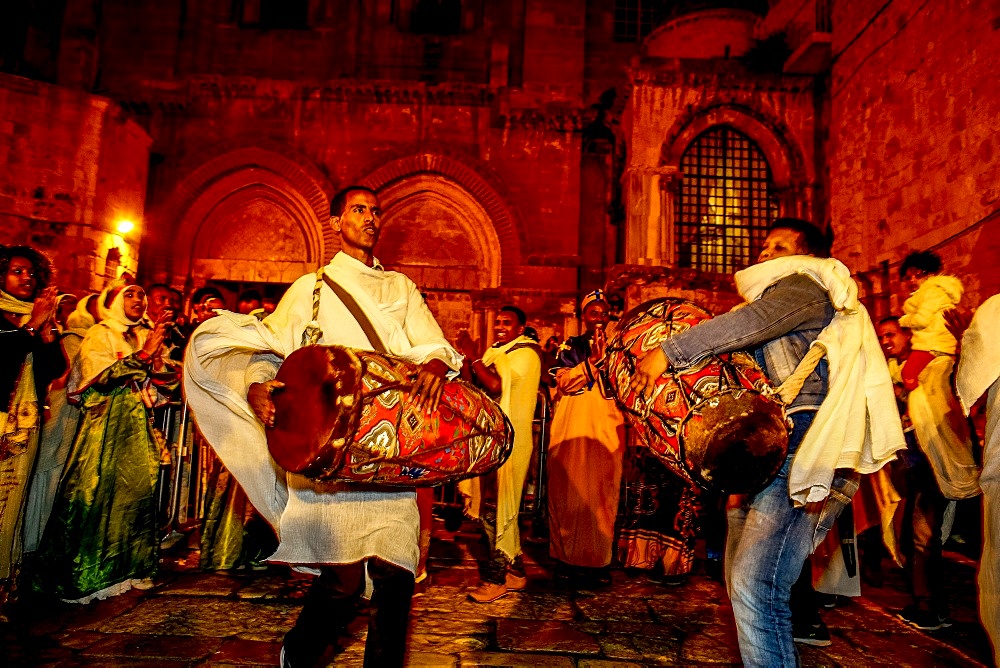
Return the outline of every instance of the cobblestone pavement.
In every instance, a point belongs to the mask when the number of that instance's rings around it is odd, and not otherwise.
[[[467,599],[466,593],[478,580],[477,560],[485,551],[473,534],[439,534],[433,544],[430,583],[424,594],[414,599],[408,660],[412,666],[527,666],[597,668],[605,666],[671,665],[739,665],[732,615],[723,586],[699,574],[680,587],[666,587],[616,570],[611,588],[587,592],[563,592],[550,583],[551,565],[542,546],[527,546],[529,588],[483,606]],[[197,573],[197,553],[184,552],[167,559],[155,589],[127,594],[87,606],[34,602],[18,624],[0,626],[0,665],[103,666],[276,665],[282,637],[296,619],[309,578],[275,566],[265,572]],[[822,613],[834,639],[831,647],[800,647],[804,666],[989,666],[986,641],[973,610],[972,564],[954,565],[955,626],[935,633],[923,633],[909,628],[891,613],[906,604],[900,571],[890,572],[886,585],[859,599]],[[360,616],[341,640],[332,665],[361,665],[367,618]]]

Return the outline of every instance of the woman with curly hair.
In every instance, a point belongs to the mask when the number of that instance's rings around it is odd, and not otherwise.
[[[67,366],[58,339],[58,331],[54,322],[57,289],[49,286],[51,270],[48,260],[36,250],[27,246],[0,247],[0,348],[5,352],[0,358],[0,620],[7,620],[11,604],[15,601],[23,550],[23,525],[28,485],[37,453],[41,424],[42,405],[49,383],[63,374]]]

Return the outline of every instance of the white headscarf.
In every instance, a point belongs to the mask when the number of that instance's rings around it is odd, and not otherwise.
[[[96,321],[89,311],[88,306],[91,300],[99,298],[97,294],[88,294],[79,300],[75,310],[67,317],[66,327],[65,331],[76,334],[82,337],[86,335],[87,331],[96,324]]]
[[[126,316],[124,305],[124,293],[131,287],[141,287],[134,284],[130,284],[121,288],[115,296],[110,306],[102,311],[103,317],[102,324],[117,332],[124,334],[129,328],[139,324],[143,317],[133,321]],[[103,305],[105,299],[101,299],[101,305]],[[110,288],[111,291],[116,288]]]

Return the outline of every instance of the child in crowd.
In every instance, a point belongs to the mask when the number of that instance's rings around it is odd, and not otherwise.
[[[920,372],[938,355],[955,355],[957,340],[948,330],[945,323],[944,312],[958,305],[964,291],[961,281],[954,277],[941,274],[942,264],[940,257],[932,251],[919,251],[907,255],[900,267],[900,276],[903,290],[911,295],[903,305],[904,314],[898,323],[912,332],[912,352],[901,370],[904,387],[910,391],[916,389]]]

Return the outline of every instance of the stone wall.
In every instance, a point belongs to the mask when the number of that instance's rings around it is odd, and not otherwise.
[[[149,154],[149,137],[109,99],[17,77],[0,74],[0,244],[29,244],[46,253],[58,269],[56,279],[61,290],[78,292],[101,289],[107,276],[117,277],[124,271],[136,272],[138,260],[138,235],[142,232]],[[135,223],[137,228],[127,236],[114,233],[117,223],[125,218]]]
[[[834,251],[855,272],[863,273],[873,292],[883,294],[880,311],[900,312],[902,300],[898,298],[898,265],[909,251],[933,249],[942,256],[947,271],[961,277],[967,288],[964,303],[972,308],[1000,289],[1000,196],[1000,146],[995,133],[1000,111],[1000,4],[991,0],[872,3],[856,0],[833,2],[833,64],[829,91],[831,110],[829,134],[830,216],[838,237]]]

